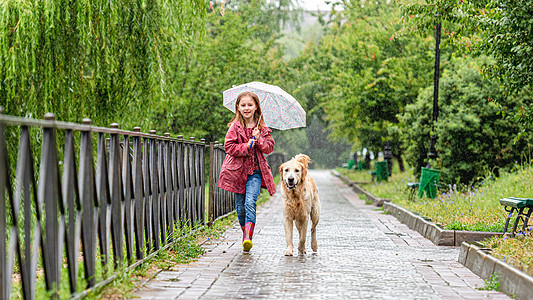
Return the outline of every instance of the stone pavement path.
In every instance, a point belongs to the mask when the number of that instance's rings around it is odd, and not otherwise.
[[[317,181],[322,207],[320,221],[317,228],[318,252],[313,254],[307,239],[307,254],[290,257],[283,256],[286,247],[282,222],[281,199],[278,193],[266,204],[258,210],[256,233],[253,240],[254,246],[250,254],[242,254],[241,231],[237,224],[228,230],[221,239],[204,245],[207,251],[198,261],[182,267],[178,272],[162,272],[135,295],[142,299],[355,299],[511,299],[503,293],[480,290],[484,285],[484,281],[457,262],[459,248],[436,246],[389,215],[384,214],[373,206],[364,204],[353,191],[328,171],[312,171],[308,172]],[[295,246],[298,234],[295,229]]]

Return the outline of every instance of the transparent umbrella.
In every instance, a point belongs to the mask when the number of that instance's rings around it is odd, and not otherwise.
[[[235,105],[238,95],[242,92],[247,91],[255,93],[259,97],[262,112],[262,116],[267,126],[275,129],[284,130],[301,127],[306,127],[306,113],[295,98],[277,86],[259,82],[252,82],[236,86],[223,92],[223,105],[235,113]]]

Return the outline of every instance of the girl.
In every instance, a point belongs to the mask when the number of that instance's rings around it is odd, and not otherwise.
[[[227,154],[221,169],[218,185],[221,189],[235,193],[236,209],[240,225],[243,232],[243,251],[249,252],[253,245],[252,239],[256,218],[256,200],[262,187],[266,187],[271,197],[276,191],[270,167],[267,163],[264,155],[272,152],[274,148],[274,140],[270,134],[271,130],[265,125],[261,113],[260,102],[258,96],[251,92],[243,92],[238,95],[235,107],[235,115],[228,125],[229,129],[225,137],[225,150]]]

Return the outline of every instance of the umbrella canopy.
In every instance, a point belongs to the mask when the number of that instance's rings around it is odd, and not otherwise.
[[[223,92],[223,105],[235,113],[235,105],[238,95],[245,91],[253,92],[259,97],[263,118],[267,127],[283,130],[306,126],[306,113],[295,98],[277,86],[267,84],[259,82],[252,82],[236,86]]]

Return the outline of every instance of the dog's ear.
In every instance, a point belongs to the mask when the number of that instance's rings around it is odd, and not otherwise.
[[[280,177],[280,181],[283,182],[283,174],[284,164],[281,164],[279,168]]]
[[[303,154],[299,154],[294,157],[294,159],[295,159],[302,164],[303,164],[306,169],[307,169],[309,164],[311,161],[311,160],[307,155]]]
[[[307,173],[307,165],[303,163],[300,163],[302,168],[301,169],[301,182],[305,181],[305,180]]]

